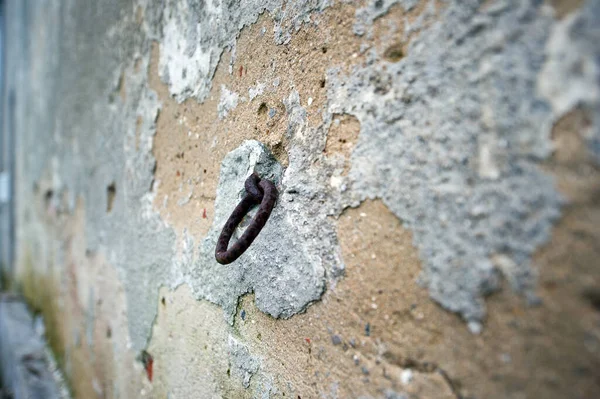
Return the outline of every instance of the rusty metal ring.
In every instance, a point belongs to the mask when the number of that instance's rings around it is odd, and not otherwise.
[[[236,207],[225,224],[217,241],[215,252],[215,257],[218,263],[223,264],[228,264],[233,262],[246,251],[260,232],[266,223],[271,213],[276,201],[278,193],[274,184],[270,181],[261,179],[255,172],[245,180],[245,189],[247,194]],[[228,249],[229,242],[236,228],[252,207],[260,203],[259,208],[251,223],[246,229],[240,238]]]

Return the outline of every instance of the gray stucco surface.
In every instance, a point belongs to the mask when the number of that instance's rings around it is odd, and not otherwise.
[[[230,321],[233,321],[239,296],[253,291],[258,308],[274,317],[289,317],[303,310],[307,304],[318,299],[324,288],[324,270],[312,240],[307,240],[301,228],[297,224],[302,221],[295,218],[298,206],[281,195],[268,222],[250,248],[234,263],[227,265],[219,265],[214,258],[215,245],[223,225],[243,195],[244,180],[255,170],[260,176],[274,182],[280,189],[286,185],[282,180],[282,168],[263,145],[255,141],[247,141],[224,158],[217,192],[214,223],[209,233],[200,246],[198,260],[190,265],[189,273],[183,278],[194,290],[198,297],[206,299],[223,307]],[[250,220],[247,217],[242,227],[246,227]],[[232,241],[238,238],[235,234]]]
[[[247,389],[250,385],[251,378],[259,371],[259,361],[252,356],[246,346],[245,346],[232,336],[228,336],[228,346],[231,357],[231,363],[230,365],[233,369],[233,374],[238,376],[242,381],[243,386]]]
[[[355,205],[367,198],[381,198],[413,233],[424,264],[421,282],[429,288],[431,296],[447,309],[460,313],[466,320],[481,320],[484,315],[483,297],[497,289],[499,282],[498,270],[489,258],[493,255],[507,255],[516,264],[507,277],[517,289],[533,295],[533,272],[529,264],[530,254],[546,240],[553,221],[559,214],[559,198],[549,177],[543,174],[536,163],[550,152],[549,131],[553,116],[547,104],[535,91],[536,75],[544,60],[544,46],[553,20],[543,7],[521,2],[520,7],[498,4],[484,12],[477,2],[449,3],[440,21],[424,31],[412,42],[405,58],[395,63],[384,62],[357,69],[348,77],[339,77],[333,69],[330,74],[330,112],[354,114],[361,123],[361,135],[352,156],[352,167],[341,205]]]
[[[486,315],[483,297],[499,287],[499,274],[503,274],[515,290],[525,294],[530,303],[535,303],[535,272],[530,263],[531,253],[547,240],[553,221],[558,217],[561,200],[550,177],[543,173],[538,163],[551,152],[550,131],[553,122],[578,103],[598,111],[598,31],[589,20],[599,16],[598,2],[591,2],[576,16],[553,26],[551,10],[536,2],[500,1],[483,10],[479,2],[449,2],[439,22],[426,29],[412,42],[405,58],[395,63],[382,62],[355,69],[349,77],[339,76],[333,68],[329,77],[330,112],[354,114],[361,123],[361,135],[352,156],[352,168],[346,183],[349,189],[342,194],[340,207],[355,205],[367,198],[381,198],[413,233],[425,266],[420,281],[429,288],[431,296],[444,307],[463,316],[474,332],[480,331],[477,323]],[[562,87],[566,82],[578,82],[576,86]],[[571,67],[578,62],[585,66],[579,70]],[[562,39],[565,29],[570,40]],[[545,76],[537,77],[543,67]],[[558,85],[553,89],[537,90]],[[491,259],[503,260],[494,264]]]
[[[355,21],[353,28],[354,33],[359,36],[365,35],[367,33],[371,33],[369,28],[373,25],[374,20],[386,14],[393,5],[400,4],[404,10],[409,11],[418,3],[418,0],[373,0],[366,2],[365,7],[362,7],[356,10]]]
[[[548,7],[537,1],[499,1],[483,9],[480,1],[448,1],[437,20],[426,27],[421,18],[403,34],[422,29],[404,58],[392,64],[370,49],[368,65],[355,67],[350,75],[342,77],[333,65],[328,77],[328,103],[321,128],[308,128],[298,92],[292,89],[284,101],[288,118],[289,166],[284,170],[270,159],[259,143],[246,143],[223,159],[215,209],[215,224],[202,244],[186,238],[184,255],[177,257],[175,235],[152,208],[154,161],[151,149],[160,102],[148,86],[146,74],[152,38],[161,42],[160,75],[177,101],[206,98],[223,49],[234,44],[241,29],[267,10],[277,23],[272,40],[284,44],[312,11],[326,9],[330,1],[293,1],[282,11],[280,1],[217,2],[192,1],[143,2],[145,20],[141,27],[135,24],[135,2],[78,2],[74,0],[32,7],[32,1],[18,7],[37,33],[21,58],[6,65],[14,84],[27,89],[17,102],[18,152],[27,156],[18,162],[20,239],[36,242],[42,227],[33,219],[28,204],[35,200],[34,184],[44,178],[53,181],[54,202],[72,212],[77,196],[84,199],[89,251],[102,251],[117,269],[127,292],[131,340],[135,349],[145,348],[156,312],[158,286],[188,283],[197,296],[221,305],[231,321],[240,295],[254,291],[259,309],[276,317],[289,317],[319,298],[327,282],[342,276],[344,268],[331,217],[368,198],[381,198],[413,234],[425,267],[420,280],[437,302],[475,324],[485,317],[484,296],[497,289],[501,273],[534,303],[535,273],[529,261],[534,250],[547,240],[553,222],[559,215],[561,200],[550,177],[542,172],[538,163],[551,153],[550,130],[553,122],[577,103],[595,111],[594,136],[589,137],[590,149],[600,158],[598,67],[600,52],[596,20],[600,15],[599,1],[590,0],[579,14],[557,23]],[[243,180],[255,165],[279,182],[280,198],[271,219],[238,268],[217,265],[212,257],[218,229],[238,201]],[[350,113],[361,122],[361,133],[352,155],[352,169],[347,177],[339,176],[339,164],[321,155],[333,114]],[[384,14],[373,0],[357,14],[357,33],[368,35],[371,21]],[[121,72],[125,71],[127,99],[123,105],[117,97]],[[107,187],[113,183],[117,190],[112,210],[107,213]],[[136,117],[143,118],[139,148],[135,146]],[[27,60],[34,53],[49,63],[32,67]],[[579,84],[566,88],[559,86],[566,75]],[[134,59],[141,59],[141,73],[134,72]],[[71,200],[61,205],[59,193],[67,193]],[[415,1],[405,1],[400,6],[411,8]],[[506,260],[495,266],[492,257]]]

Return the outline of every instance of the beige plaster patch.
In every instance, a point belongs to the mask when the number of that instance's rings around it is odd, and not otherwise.
[[[173,291],[163,288],[160,292],[160,303],[158,307],[158,314],[153,328],[152,339],[147,351],[154,357],[154,370],[155,376],[152,391],[152,397],[159,398],[250,398],[255,397],[251,390],[245,390],[239,380],[232,378],[232,368],[228,354],[228,337],[231,332],[224,318],[222,309],[205,301],[196,301],[188,287],[184,285]]]
[[[548,0],[548,3],[555,9],[556,15],[560,20],[572,12],[580,8],[584,4],[584,0]]]

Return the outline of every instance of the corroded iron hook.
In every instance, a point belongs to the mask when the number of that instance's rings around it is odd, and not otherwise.
[[[236,207],[225,224],[218,239],[215,251],[215,257],[218,263],[223,264],[228,264],[234,261],[245,252],[252,243],[266,223],[271,213],[277,198],[278,192],[274,184],[270,181],[262,179],[254,172],[246,180],[244,186],[247,194]],[[229,242],[236,228],[251,208],[260,203],[259,208],[251,223],[246,229],[240,238],[228,249]]]

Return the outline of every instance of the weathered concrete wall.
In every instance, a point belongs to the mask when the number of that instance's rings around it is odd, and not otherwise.
[[[600,1],[453,1],[417,0],[337,1],[200,1],[64,1],[60,2],[8,1],[7,87],[17,93],[13,113],[17,135],[17,246],[13,282],[46,319],[47,337],[77,397],[268,397],[393,398],[596,397],[600,392],[596,371],[600,365],[600,210],[600,54]],[[235,263],[224,266],[214,260],[214,246],[221,227],[242,194],[244,179],[254,170],[276,182],[280,196],[270,220],[250,249]]]

